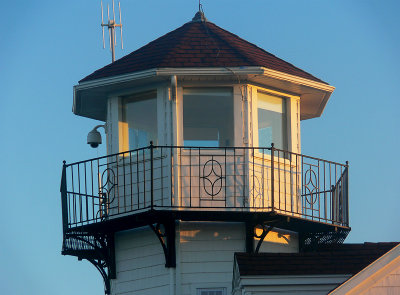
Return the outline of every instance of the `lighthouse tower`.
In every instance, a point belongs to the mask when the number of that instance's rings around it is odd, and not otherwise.
[[[92,263],[103,276],[106,294],[136,294],[231,295],[235,253],[297,253],[325,245],[342,243],[350,230],[348,222],[348,165],[301,154],[300,121],[321,116],[334,87],[310,74],[221,28],[206,19],[203,13],[198,12],[191,21],[82,79],[74,88],[73,113],[104,122],[107,156],[63,164],[61,187],[63,229],[63,254],[76,256]],[[97,126],[87,137],[93,147],[102,142]]]

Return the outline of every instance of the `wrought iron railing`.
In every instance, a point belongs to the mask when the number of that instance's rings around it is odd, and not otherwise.
[[[69,230],[79,226],[97,223],[149,210],[172,210],[254,212],[270,212],[340,226],[348,226],[348,164],[341,164],[273,148],[227,147],[219,148],[203,147],[158,146],[151,145],[148,147],[70,164],[64,162],[62,176],[61,189],[64,230]]]

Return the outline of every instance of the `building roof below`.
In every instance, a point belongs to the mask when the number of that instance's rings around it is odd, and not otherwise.
[[[306,275],[329,274],[347,274],[354,275],[363,269],[399,244],[398,242],[391,242],[389,243],[375,243],[331,245],[324,247],[312,252],[290,253],[259,253],[255,254],[241,253],[235,253],[235,258],[241,276],[257,276],[280,275]]]

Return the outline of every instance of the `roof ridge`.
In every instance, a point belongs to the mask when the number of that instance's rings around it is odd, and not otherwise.
[[[208,21],[189,21],[181,26],[163,35],[130,53],[120,58],[114,62],[106,65],[80,80],[79,83],[102,78],[115,76],[150,69],[164,68],[213,67],[222,67],[227,68],[231,67],[252,66],[257,66],[319,82],[329,84],[319,79],[305,71],[291,64],[250,42]]]
[[[328,83],[303,70],[296,66],[291,63],[288,62],[269,52],[253,43],[250,42],[233,33],[226,30],[213,23],[209,22],[219,29],[241,41],[253,47],[258,50],[262,51],[262,52],[267,54],[273,58],[274,58],[278,59],[286,64],[291,67],[295,68],[300,71],[304,73],[313,77],[323,83],[328,84]],[[255,61],[255,60],[248,52],[235,48],[235,49],[239,51],[240,50],[240,53],[248,59],[248,60]],[[230,47],[232,47],[233,46],[229,43]]]

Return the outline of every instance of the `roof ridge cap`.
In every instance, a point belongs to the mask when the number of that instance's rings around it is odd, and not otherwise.
[[[326,84],[328,85],[330,84],[318,78],[306,71],[300,68],[269,52],[253,43],[250,42],[231,32],[224,29],[212,23],[213,25],[227,33],[250,45],[256,49],[261,51],[277,59],[278,59],[288,65],[304,73],[313,77],[321,82]],[[244,56],[249,60],[254,61],[254,60],[251,55],[246,52],[247,51],[240,50],[240,52],[238,48],[234,47],[237,50]],[[225,38],[221,37],[228,44],[232,47],[232,46]]]

